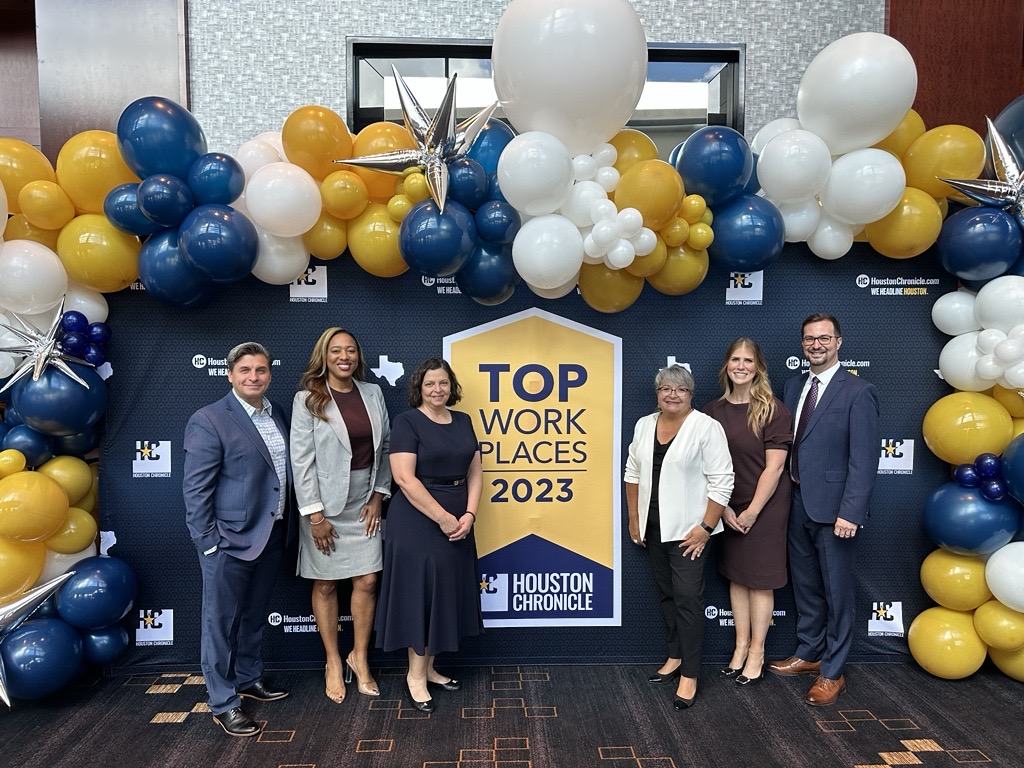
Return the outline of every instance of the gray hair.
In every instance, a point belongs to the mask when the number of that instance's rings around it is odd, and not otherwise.
[[[684,367],[678,364],[673,365],[660,369],[655,378],[655,388],[656,390],[662,386],[668,386],[683,387],[693,393],[694,389],[694,379],[691,373]]]
[[[232,348],[229,352],[226,358],[226,364],[229,370],[233,369],[238,360],[247,355],[263,355],[270,364],[272,359],[266,347],[259,343],[250,341],[239,344]]]

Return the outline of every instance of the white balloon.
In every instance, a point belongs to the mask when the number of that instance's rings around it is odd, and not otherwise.
[[[1017,325],[1024,324],[1024,277],[1015,275],[1006,275],[994,279],[985,284],[977,294],[975,302],[975,316],[981,326],[987,328],[997,328],[1006,332]]]
[[[618,170],[612,166],[604,166],[597,169],[594,179],[608,192],[614,191],[618,184],[621,178]]]
[[[15,357],[9,353],[5,352],[0,352],[0,378],[7,378],[13,373],[17,365]]]
[[[584,263],[601,263],[606,253],[610,243],[600,244],[594,240],[592,232],[588,232],[587,234],[583,235]]]
[[[948,384],[958,390],[980,392],[989,389],[993,381],[980,378],[975,371],[980,357],[977,348],[978,332],[971,331],[955,337],[946,343],[940,354],[938,367],[943,378]]]
[[[283,143],[282,135],[280,131],[267,131],[261,133],[254,137],[254,139],[268,144],[278,152],[281,160],[286,161],[287,159]]]
[[[565,145],[551,134],[538,131],[532,131],[518,135],[512,139],[500,155],[497,168],[498,184],[503,195],[513,207],[530,215],[541,215],[551,213],[559,208],[568,195],[573,181],[573,167],[571,157]]]
[[[247,185],[245,193],[248,215],[256,225],[271,234],[281,237],[294,237],[302,235],[315,225],[320,215],[322,207],[319,185],[308,172],[296,165],[282,161],[263,166],[255,172]]]
[[[785,132],[802,128],[798,119],[786,117],[773,120],[763,126],[754,136],[750,143],[750,148],[752,152],[759,155],[767,144],[778,135]]]
[[[304,273],[309,264],[310,256],[301,237],[281,237],[273,235],[257,227],[257,232],[259,239],[257,260],[252,269],[253,276],[266,283],[274,285],[285,285],[294,281]]]
[[[948,335],[954,336],[971,331],[978,330],[982,327],[975,318],[975,295],[965,291],[954,291],[943,295],[933,304],[931,312],[932,320],[937,329]]]
[[[611,221],[615,220],[618,214],[618,210],[613,201],[606,199],[602,200],[598,200],[592,203],[590,209],[591,223],[596,223],[603,220],[607,220]]]
[[[545,289],[526,283],[530,290],[539,297],[551,300],[560,298],[572,292],[576,287],[578,280],[578,273],[563,284],[550,289]]]
[[[824,188],[832,166],[831,155],[827,146],[817,135],[805,130],[792,130],[780,134],[767,143],[757,160],[757,178],[766,196],[774,202],[787,202],[804,200],[817,194]]]
[[[816,198],[809,198],[798,202],[784,203],[778,205],[779,210],[783,217],[784,222],[785,238],[786,242],[803,242],[808,240],[817,230],[821,217],[821,208]]]
[[[1019,389],[1024,388],[1024,362],[1018,361],[1007,367],[1003,373],[1003,377],[1007,383],[1011,385],[1008,389]]]
[[[603,201],[609,203],[614,209],[614,204],[607,199],[607,193],[595,181],[578,181],[572,186],[566,199],[563,203],[560,210],[562,214],[581,227],[586,227],[592,225],[591,211],[592,205],[596,202]]]
[[[563,285],[574,275],[579,272],[583,259],[583,239],[577,227],[568,219],[555,213],[537,217],[524,224],[515,237],[512,251],[514,266],[526,282],[543,289],[551,289]]]
[[[892,37],[874,32],[863,32],[849,35],[835,41],[819,52],[804,72],[797,94],[797,114],[803,128],[820,136],[828,145],[834,155],[873,145],[887,136],[896,128],[913,104],[917,87],[917,72],[912,56],[904,46]]]
[[[493,80],[496,92],[507,116],[519,132],[539,130],[553,134],[565,142],[573,154],[590,152],[613,136],[631,118],[645,84],[647,69],[647,44],[640,18],[627,0],[518,0],[508,5],[497,26],[492,47]]]
[[[653,231],[647,228],[641,228],[640,232],[631,238],[631,242],[633,245],[637,256],[644,256],[653,252],[657,246],[657,236]]]
[[[18,314],[36,314],[55,307],[68,289],[68,278],[63,265],[56,253],[40,243],[28,240],[8,240],[0,248],[0,306]]]
[[[625,239],[619,239],[612,244],[605,257],[605,264],[610,268],[614,270],[625,268],[631,264],[635,257],[635,251],[632,243]]]
[[[266,165],[284,160],[283,154],[279,153],[273,146],[265,142],[255,139],[243,143],[238,148],[234,156],[236,160],[242,167],[246,181],[250,179],[255,171]]]
[[[616,162],[618,155],[617,150],[614,145],[607,143],[602,143],[593,151],[592,155],[598,167],[612,166]]]
[[[1007,543],[990,556],[986,564],[985,575],[987,586],[997,600],[1010,609],[1024,613],[1024,541]]]
[[[1024,324],[1020,324],[1013,327],[1007,332],[1007,336],[1014,338],[1024,337]]]
[[[979,352],[984,355],[989,355],[993,353],[998,345],[1007,338],[1007,335],[998,329],[986,329],[979,332],[977,343]]]
[[[635,208],[625,208],[617,214],[616,218],[622,238],[631,238],[638,234],[643,226],[643,218],[641,213]]]
[[[1008,365],[1024,357],[1024,340],[1015,338],[1007,338],[998,343],[993,351],[994,357],[1004,365]]]
[[[978,359],[975,365],[975,373],[978,378],[991,382],[993,382],[1003,376],[1004,368],[991,354],[982,354]]]
[[[36,584],[43,583],[63,574],[74,564],[86,558],[95,556],[98,550],[97,543],[92,543],[80,552],[71,554],[62,554],[46,549],[43,571]]]
[[[834,219],[823,213],[820,217],[818,225],[814,232],[807,241],[812,252],[820,258],[827,260],[834,260],[840,258],[849,251],[853,243],[853,232],[849,225]]]
[[[906,176],[899,159],[887,151],[876,149],[861,149],[846,154],[835,160],[821,196],[822,207],[830,216],[854,225],[861,225],[878,220],[894,209],[899,202],[906,186]]]
[[[593,178],[598,168],[598,165],[592,156],[588,154],[580,154],[572,158],[574,178],[578,181],[594,179]]]
[[[90,323],[106,322],[109,311],[108,303],[103,294],[79,283],[70,282],[65,297],[65,312],[74,310],[83,313]]]
[[[621,236],[617,222],[613,219],[602,219],[594,224],[590,235],[596,244],[607,249]]]

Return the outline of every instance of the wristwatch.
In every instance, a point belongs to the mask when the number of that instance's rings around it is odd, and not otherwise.
[[[714,531],[713,527],[708,525],[703,521],[700,522],[700,527],[706,531],[709,535],[713,535]]]

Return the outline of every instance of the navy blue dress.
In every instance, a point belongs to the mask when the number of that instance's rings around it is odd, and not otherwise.
[[[384,560],[375,623],[377,646],[387,651],[411,647],[419,654],[457,651],[462,637],[479,635],[483,630],[480,606],[475,539],[472,531],[461,541],[451,542],[437,524],[413,506],[399,489],[392,498],[384,528]],[[478,446],[470,417],[464,413],[453,411],[451,424],[438,424],[416,408],[396,416],[391,426],[390,453],[416,453],[416,474],[436,501],[457,518],[467,510],[467,484],[452,485],[451,480],[465,478]],[[450,481],[441,484],[430,480]]]

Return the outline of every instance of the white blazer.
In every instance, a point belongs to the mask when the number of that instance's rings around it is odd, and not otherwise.
[[[658,491],[661,538],[663,542],[681,540],[703,520],[709,499],[723,505],[728,505],[734,484],[733,466],[725,433],[719,422],[701,412],[694,410],[685,419],[663,460]],[[638,419],[628,453],[624,482],[638,484],[638,510],[641,536],[646,529],[652,489],[653,453],[658,412]],[[715,534],[724,529],[720,521],[715,528]]]
[[[325,406],[326,421],[315,417],[306,406],[308,391],[302,390],[294,395],[290,434],[290,453],[296,494],[300,515],[306,516],[321,512],[330,517],[341,513],[348,497],[352,452],[349,434],[339,409],[332,396]],[[390,496],[391,476],[389,457],[390,423],[382,392],[377,384],[354,381],[362,398],[371,424],[374,453],[370,484],[371,491],[378,491],[386,497]]]

